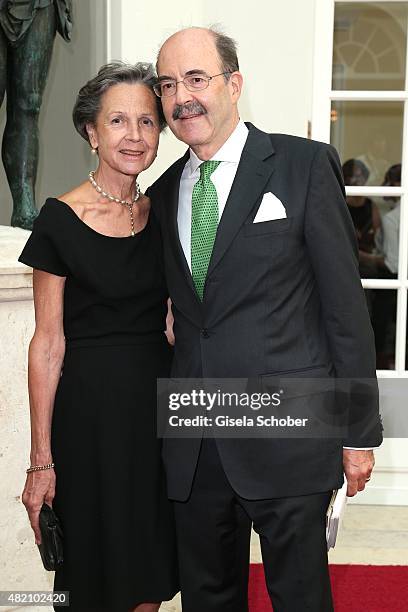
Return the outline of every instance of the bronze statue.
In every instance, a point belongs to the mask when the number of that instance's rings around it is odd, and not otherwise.
[[[0,106],[7,92],[7,121],[2,143],[2,157],[13,200],[13,209],[11,225],[32,230],[32,224],[38,213],[35,204],[35,186],[38,158],[38,119],[42,98],[50,63],[56,31],[67,41],[70,41],[72,26],[72,0],[0,0]]]

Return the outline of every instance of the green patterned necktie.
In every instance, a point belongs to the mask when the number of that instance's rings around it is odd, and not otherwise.
[[[191,250],[191,268],[193,281],[200,299],[203,300],[204,287],[208,268],[214,244],[219,220],[218,205],[218,199],[216,189],[211,180],[211,176],[221,162],[210,160],[203,162],[200,166],[200,178],[194,186],[192,194]]]

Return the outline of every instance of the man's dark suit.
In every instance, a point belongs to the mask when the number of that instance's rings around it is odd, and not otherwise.
[[[329,145],[290,136],[264,133],[249,124],[249,133],[230,194],[220,221],[206,280],[203,303],[197,296],[178,235],[177,214],[180,178],[189,153],[173,164],[148,191],[161,226],[168,288],[173,304],[176,340],[173,377],[219,378],[254,377],[281,374],[303,377],[375,378],[375,353],[372,332],[358,270],[358,259],[353,226],[345,203],[341,169],[336,151]],[[260,500],[315,494],[337,488],[343,483],[342,446],[371,447],[381,444],[381,427],[378,417],[371,427],[356,424],[346,440],[220,439],[216,442],[223,469],[231,486],[238,495],[247,500]],[[200,451],[201,439],[165,439],[164,452],[170,498],[183,502],[189,498]],[[271,191],[285,205],[287,218],[253,223],[263,195]],[[377,397],[375,392],[369,410],[378,416]]]
[[[177,215],[179,181],[188,156],[176,161],[149,191],[162,231],[168,288],[173,304],[176,340],[173,376],[226,378],[295,373],[297,377],[318,377],[325,373],[341,378],[375,378],[375,353],[372,332],[358,270],[358,260],[354,231],[345,202],[341,170],[337,154],[332,146],[285,135],[269,135],[249,125],[250,130],[233,186],[220,222],[207,277],[203,303],[199,300],[178,238]],[[256,499],[306,494],[338,487],[342,482],[342,457],[340,440],[307,441],[303,446],[297,441],[224,439],[217,442],[224,469],[237,492],[248,499]],[[180,500],[188,498],[201,440],[165,440],[165,457],[170,498]],[[253,220],[265,192],[274,193],[286,207],[287,218],[253,224]],[[381,442],[380,424],[373,430],[343,441],[345,446],[363,447],[378,446]],[[291,478],[287,479],[286,469],[291,469]]]

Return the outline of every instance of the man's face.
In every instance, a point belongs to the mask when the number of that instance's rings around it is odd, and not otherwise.
[[[168,124],[177,138],[190,146],[196,152],[204,152],[207,158],[211,157],[222,145],[233,131],[239,119],[237,106],[242,84],[242,78],[239,72],[234,72],[227,83],[223,75],[211,79],[207,88],[202,90],[189,91],[183,83],[178,83],[176,92],[173,96],[162,97],[163,110]],[[179,32],[166,41],[161,50],[158,61],[158,75],[160,80],[170,79],[179,81],[193,74],[208,76],[219,75],[223,70],[212,35],[207,30],[192,29]]]

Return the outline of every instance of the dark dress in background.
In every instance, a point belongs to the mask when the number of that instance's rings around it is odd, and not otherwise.
[[[178,590],[177,569],[172,508],[167,498],[161,458],[161,442],[156,435],[156,378],[168,376],[172,351],[164,335],[167,293],[164,278],[159,230],[152,213],[145,228],[133,237],[113,238],[99,233],[83,222],[67,204],[55,199],[48,199],[35,222],[33,231],[19,259],[25,264],[66,278],[64,298],[64,331],[66,338],[66,350],[61,378],[56,393],[52,425],[52,450],[56,474],[56,494],[53,506],[61,521],[64,533],[64,564],[55,574],[55,590],[70,591],[70,609],[79,612],[94,610],[126,611],[143,602],[157,602],[171,599]]]

